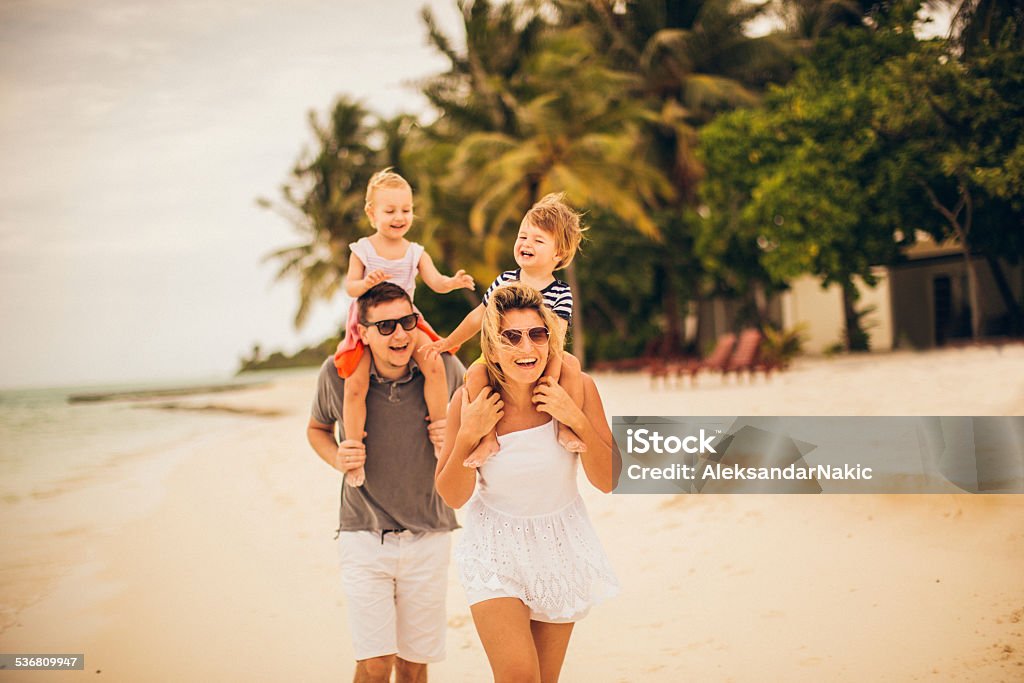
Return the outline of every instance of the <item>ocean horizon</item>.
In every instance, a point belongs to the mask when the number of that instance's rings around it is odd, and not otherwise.
[[[66,489],[68,482],[97,478],[105,469],[125,467],[145,461],[156,462],[164,455],[181,448],[213,427],[234,421],[241,422],[248,417],[216,410],[179,409],[178,400],[193,395],[254,388],[290,374],[310,372],[310,368],[253,372],[229,377],[200,377],[177,381],[165,380],[83,384],[0,390],[0,503],[7,505],[29,500],[43,500]]]

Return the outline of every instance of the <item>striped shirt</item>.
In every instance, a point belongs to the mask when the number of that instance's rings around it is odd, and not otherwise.
[[[545,305],[561,318],[571,325],[573,310],[573,299],[571,289],[566,282],[556,279],[540,291],[543,297]],[[496,278],[484,294],[483,301],[485,307],[488,303],[492,292],[498,288],[514,282],[520,281],[520,269],[504,271]]]

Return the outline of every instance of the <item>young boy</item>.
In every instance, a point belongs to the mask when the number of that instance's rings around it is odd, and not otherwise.
[[[519,268],[507,271],[497,277],[484,295],[483,302],[466,317],[450,335],[428,345],[430,352],[438,353],[456,348],[480,332],[485,307],[495,289],[511,282],[520,282],[541,291],[545,303],[558,317],[562,336],[572,321],[573,297],[568,284],[554,277],[553,273],[568,266],[578,250],[584,228],[580,226],[579,214],[564,203],[564,194],[548,194],[531,207],[523,219],[514,245],[514,256]],[[583,406],[583,388],[579,360],[567,353],[560,359],[551,354],[544,374],[557,380],[577,405]],[[470,400],[474,400],[488,382],[484,364],[477,362],[472,365],[466,375],[465,381]],[[493,431],[464,462],[467,467],[478,467],[499,448],[496,435]],[[578,453],[585,448],[579,438],[566,426],[559,424],[557,441],[568,450]]]

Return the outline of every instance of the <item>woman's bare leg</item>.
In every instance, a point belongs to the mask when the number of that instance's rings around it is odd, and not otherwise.
[[[529,610],[521,600],[514,598],[494,598],[470,606],[475,625],[491,667],[495,683],[542,683],[541,672],[534,637],[532,632]]]
[[[542,683],[557,683],[566,654],[574,623],[551,623],[531,621],[530,625],[538,657]]]

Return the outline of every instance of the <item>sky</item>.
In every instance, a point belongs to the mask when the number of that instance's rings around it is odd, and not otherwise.
[[[142,0],[5,0],[0,6],[0,271],[0,387],[55,386],[154,380],[189,380],[231,375],[254,344],[290,352],[330,336],[344,316],[341,301],[320,305],[300,331],[291,326],[299,295],[295,281],[274,283],[274,265],[262,262],[265,254],[300,240],[286,220],[255,205],[258,196],[274,198],[304,146],[313,146],[306,112],[327,112],[338,94],[349,93],[380,114],[427,110],[412,82],[445,69],[445,59],[428,47],[419,7],[432,5],[442,25],[457,36],[456,3],[447,0],[319,1],[222,0],[217,2]]]
[[[461,43],[454,0],[222,0],[218,2],[143,0],[4,0],[0,5],[0,309],[0,388],[77,385],[156,380],[189,381],[230,376],[257,342],[264,349],[291,352],[335,334],[344,315],[342,299],[318,305],[301,331],[291,326],[299,295],[296,280],[275,282],[273,265],[262,261],[268,253],[300,241],[286,220],[255,205],[258,197],[274,198],[304,147],[313,145],[306,114],[311,108],[324,115],[340,93],[358,97],[374,112],[427,111],[415,80],[445,70],[445,60],[428,46],[419,8],[430,4],[445,31]]]

